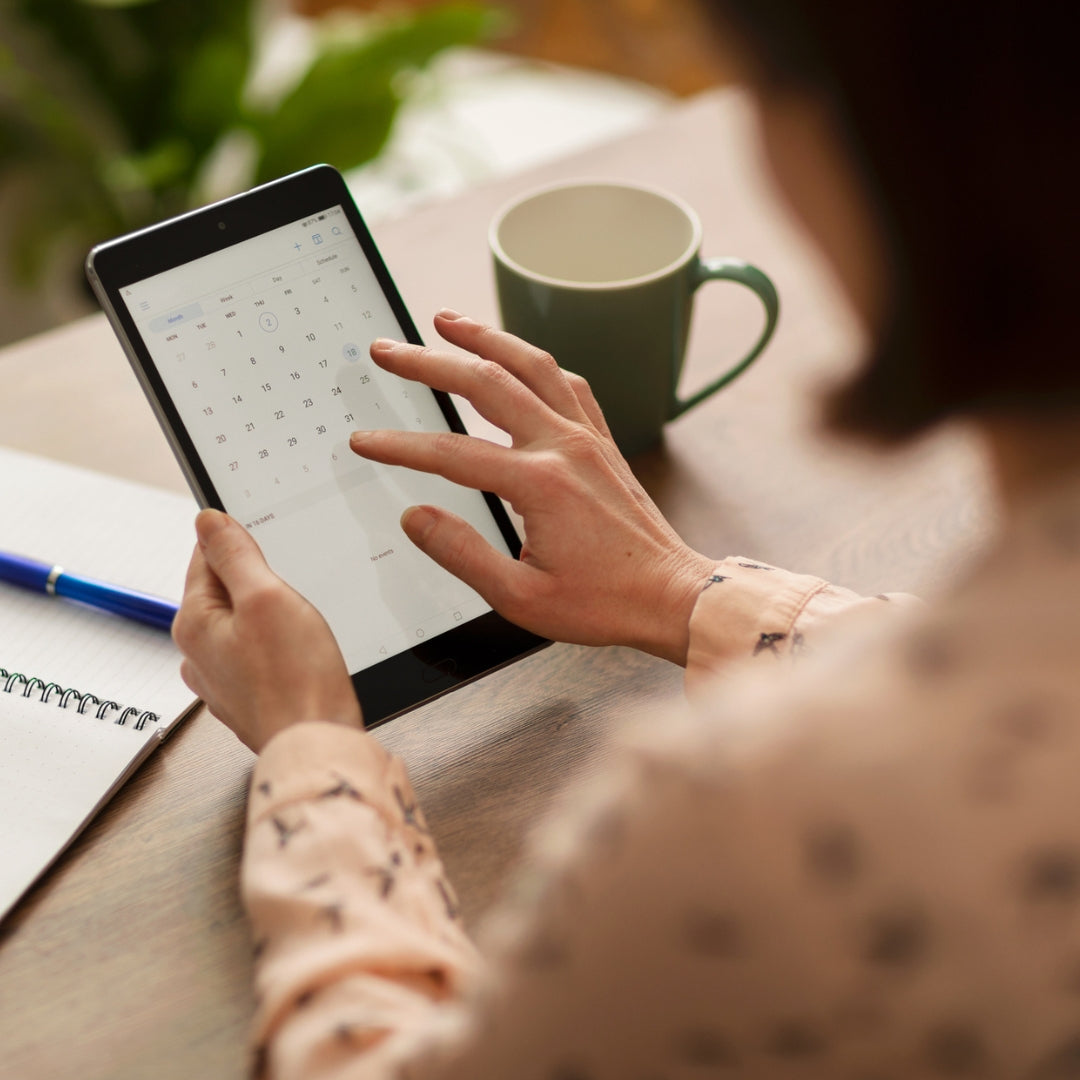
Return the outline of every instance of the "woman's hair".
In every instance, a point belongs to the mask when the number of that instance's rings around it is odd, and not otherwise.
[[[987,0],[977,3],[918,0],[704,0],[725,27],[745,44],[762,91],[811,93],[828,101],[876,208],[886,242],[889,270],[887,314],[867,363],[830,401],[829,416],[835,426],[886,440],[904,439],[955,413],[1037,415],[1080,410],[1080,357],[1074,341],[1080,250],[1080,154],[1076,116],[1075,36],[1069,17],[1072,5],[1051,0]]]

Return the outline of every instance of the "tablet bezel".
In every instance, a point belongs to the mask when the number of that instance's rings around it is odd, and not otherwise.
[[[340,205],[407,340],[424,344],[341,174],[329,165],[317,165],[206,207],[94,247],[86,259],[86,274],[121,344],[200,506],[225,509],[180,415],[121,295],[129,285]],[[350,676],[370,728],[551,643],[517,626],[491,611]],[[483,498],[514,558],[519,556],[521,542],[498,496],[485,492]],[[432,390],[451,431],[467,433],[448,393]]]

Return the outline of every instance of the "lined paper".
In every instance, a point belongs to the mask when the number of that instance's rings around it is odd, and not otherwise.
[[[22,682],[0,678],[0,918],[86,824],[141,761],[196,702],[179,676],[180,656],[167,633],[73,603],[0,583],[0,668],[160,715],[161,720],[136,731],[132,717],[124,727],[115,723],[116,710],[99,720],[96,707],[79,714],[76,701],[61,709],[56,694],[48,704],[24,694]],[[197,507],[192,499],[0,447],[0,549],[64,566],[67,570],[179,601],[194,539],[192,523]]]

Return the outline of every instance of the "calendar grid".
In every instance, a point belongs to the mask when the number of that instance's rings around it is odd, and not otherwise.
[[[405,540],[398,523],[401,512],[410,504],[436,501],[477,522],[486,538],[504,552],[507,548],[480,495],[437,478],[366,462],[348,449],[349,434],[360,427],[444,431],[449,428],[433,393],[381,370],[369,358],[370,341],[379,336],[401,337],[401,326],[340,206],[319,217],[277,229],[125,288],[124,296],[176,408],[225,507],[255,535],[272,567],[318,606],[332,627],[352,670],[398,652],[490,609],[476,594],[422,555]]]

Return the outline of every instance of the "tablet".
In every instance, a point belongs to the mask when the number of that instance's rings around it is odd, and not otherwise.
[[[521,544],[500,500],[429,475],[364,461],[349,450],[352,430],[392,427],[425,431],[465,431],[448,395],[384,372],[369,359],[369,344],[377,337],[422,340],[338,171],[318,165],[233,198],[93,248],[87,260],[87,275],[127,355],[200,505],[225,510],[249,529],[274,571],[313,603],[326,619],[341,649],[368,724],[375,724],[548,644],[501,618],[472,590],[417,550],[400,530],[399,516],[409,505],[431,502],[466,518],[496,549],[517,558]]]

